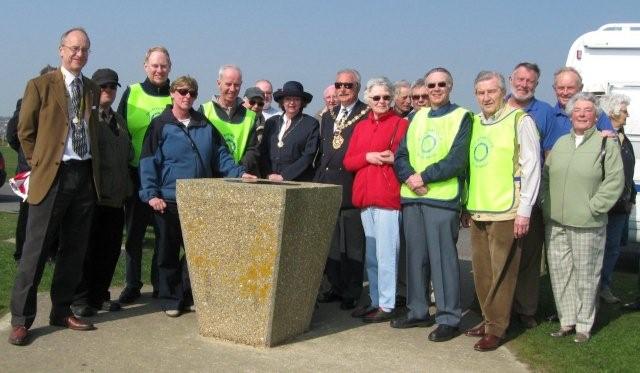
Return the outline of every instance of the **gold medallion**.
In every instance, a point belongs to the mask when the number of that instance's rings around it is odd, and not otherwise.
[[[340,148],[344,142],[344,138],[339,133],[334,135],[332,143],[334,149],[336,149],[336,150]]]

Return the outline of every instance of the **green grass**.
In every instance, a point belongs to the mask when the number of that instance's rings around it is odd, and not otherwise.
[[[13,258],[15,244],[4,241],[14,237],[15,227],[17,219],[17,214],[0,212],[0,317],[9,311],[10,296],[16,272],[16,263]],[[149,228],[143,248],[143,267],[142,271],[144,284],[149,284],[150,264],[154,242],[152,232]],[[123,252],[120,257],[112,283],[112,286],[122,286],[124,283],[124,267],[125,257]],[[41,283],[38,289],[39,292],[46,292],[50,290],[53,265],[48,263],[45,268]],[[111,296],[115,298],[120,294],[116,293]]]
[[[640,313],[621,313],[618,305],[611,305],[602,303],[598,312],[590,342],[579,345],[574,342],[572,337],[557,339],[548,335],[559,328],[559,322],[544,322],[536,328],[529,330],[524,330],[516,326],[509,334],[508,338],[514,338],[507,345],[517,356],[519,360],[527,364],[535,371],[550,372],[583,372],[587,371],[612,372],[636,372],[640,366]],[[625,302],[634,300],[638,295],[637,274],[617,272],[614,275],[612,291]],[[548,275],[542,281],[539,315],[547,315],[554,313],[555,309]]]
[[[7,145],[2,145],[4,146],[0,146],[0,150],[5,160],[5,168],[7,175],[7,179],[14,176],[17,163],[17,153]]]

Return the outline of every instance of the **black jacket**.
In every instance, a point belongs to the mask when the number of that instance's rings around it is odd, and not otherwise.
[[[16,173],[18,173],[31,170],[21,148],[20,143],[18,136],[17,130],[22,99],[18,99],[16,106],[16,109],[13,115],[10,119],[7,124],[6,135],[6,139],[12,149],[18,153],[18,161],[16,169]]]
[[[352,187],[354,174],[344,169],[343,160],[345,154],[354,129],[359,122],[368,116],[362,115],[360,119],[343,130],[341,136],[345,139],[340,148],[334,149],[332,144],[333,140],[334,119],[338,114],[341,106],[339,105],[326,112],[322,115],[320,135],[320,145],[318,154],[316,159],[317,169],[314,182],[342,185],[342,203],[341,208],[354,208],[352,201]],[[348,116],[347,121],[358,115],[367,108],[366,104],[358,100]]]
[[[318,134],[319,124],[316,119],[308,115],[300,113],[292,119],[290,127],[284,134],[282,147],[278,146],[278,135],[283,124],[283,119],[281,115],[274,115],[266,121],[264,133],[260,147],[261,168],[265,176],[272,174],[280,174],[285,180],[310,181],[314,178],[313,162],[318,148]]]

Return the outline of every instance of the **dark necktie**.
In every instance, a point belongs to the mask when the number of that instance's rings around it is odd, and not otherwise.
[[[80,87],[81,83],[79,78],[75,78],[71,84],[72,94],[71,100],[72,108],[72,144],[74,152],[83,159],[88,152],[86,141],[86,130],[83,122],[81,119],[82,115],[81,110],[82,110],[81,103],[82,97]]]

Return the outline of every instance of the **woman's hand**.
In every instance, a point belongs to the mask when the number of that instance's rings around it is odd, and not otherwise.
[[[160,198],[156,197],[154,197],[148,201],[148,203],[154,210],[155,211],[160,213],[163,214],[166,207],[166,204],[164,200]]]
[[[241,176],[242,179],[257,179],[257,176],[247,173],[243,173]]]
[[[389,164],[393,164],[394,162],[394,153],[390,150],[386,150],[380,153],[381,161],[384,163]]]
[[[267,178],[272,181],[284,181],[283,177],[281,175],[277,174],[269,174]]]
[[[380,152],[368,152],[365,157],[367,162],[371,164],[378,165],[382,165],[383,163],[383,159]]]

